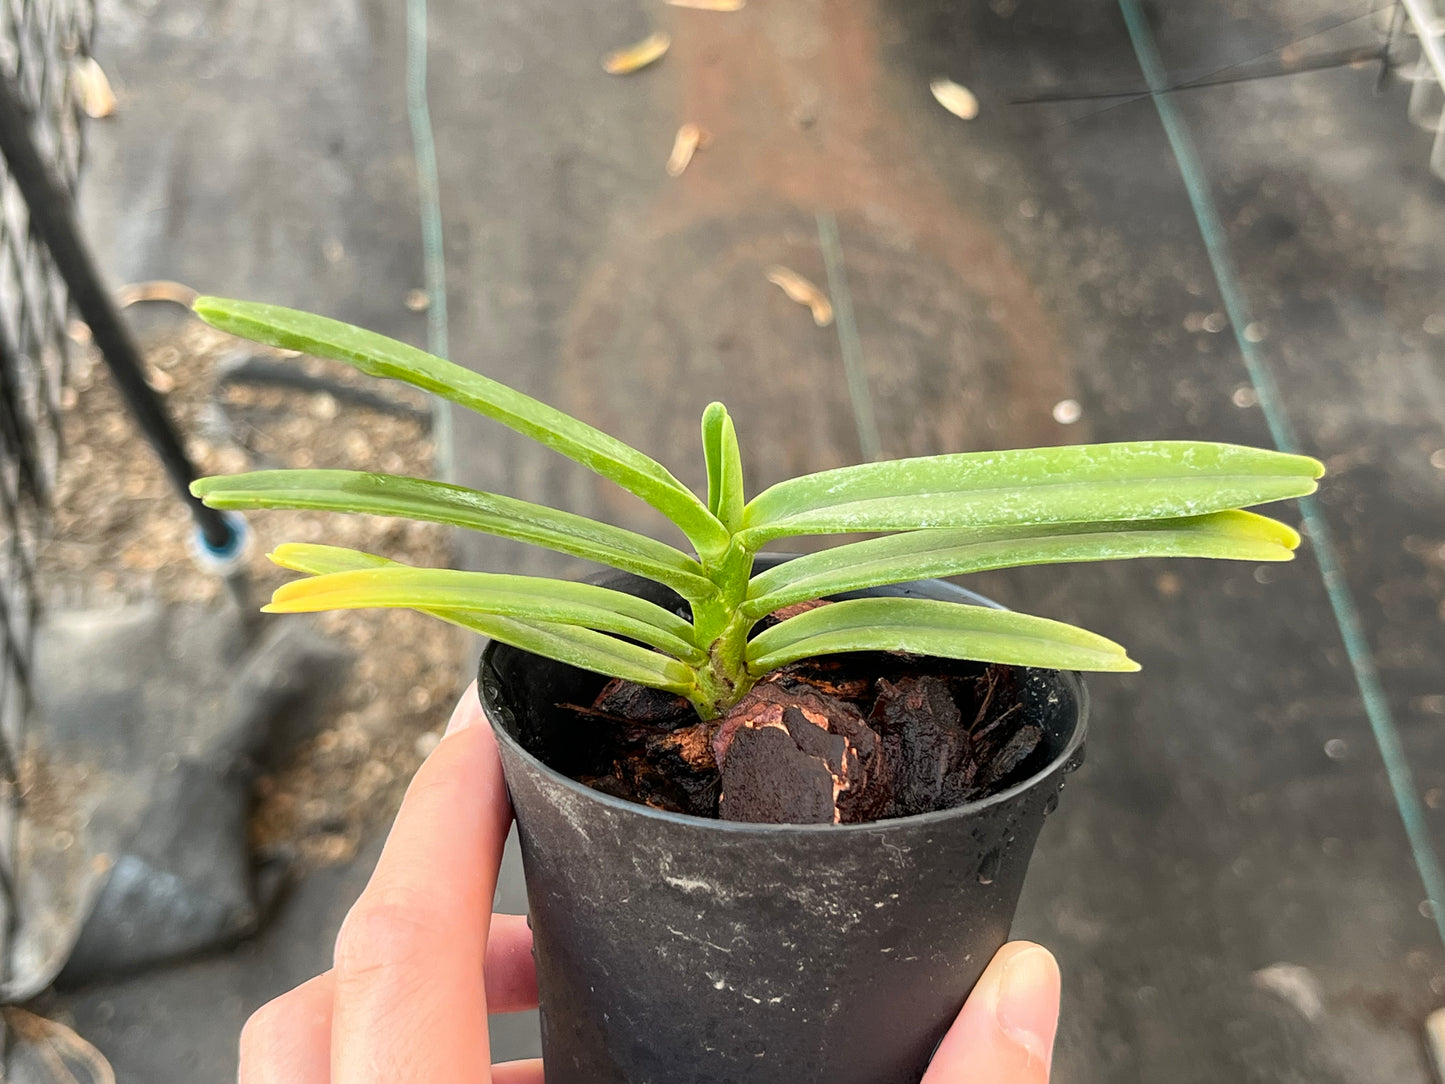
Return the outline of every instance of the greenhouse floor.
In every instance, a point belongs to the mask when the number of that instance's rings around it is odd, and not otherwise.
[[[865,457],[1151,437],[1293,442],[1329,465],[1300,560],[1288,565],[1137,562],[986,574],[969,584],[1014,608],[1081,623],[1129,645],[1144,673],[1094,680],[1088,763],[1071,781],[1032,866],[1015,932],[1053,947],[1066,975],[1056,1078],[1084,1082],[1427,1084],[1422,1021],[1445,1001],[1445,944],[1422,882],[1445,849],[1445,185],[1428,173],[1429,136],[1408,124],[1402,82],[1377,87],[1379,62],[1312,67],[1381,46],[1381,27],[1336,0],[1151,5],[1146,14],[1169,84],[1210,83],[1168,95],[1172,132],[1161,124],[1116,0],[757,0],[733,15],[616,2],[431,0],[430,108],[438,152],[451,356],[635,442],[694,485],[703,477],[696,422],[706,402],[722,397],[737,420],[750,487]],[[427,319],[404,302],[425,280],[405,85],[403,7],[333,0],[294,5],[107,0],[98,51],[121,100],[116,117],[93,125],[83,208],[102,263],[116,282],[155,279],[315,309],[423,343]],[[68,995],[78,1029],[112,1059],[122,1083],[226,1079],[241,1021],[266,999],[327,965],[336,927],[378,853],[374,839],[351,862],[309,875],[268,929],[233,952]],[[461,482],[654,529],[635,501],[485,422],[455,417],[450,473]],[[601,73],[600,52],[642,37],[655,24],[672,32],[672,52],[657,66],[622,80]],[[821,329],[764,277],[770,264],[785,264],[828,290],[841,320]],[[476,537],[460,544],[465,563],[493,570],[571,572],[567,563]],[[679,179],[662,169],[678,125],[694,120],[713,135]],[[974,121],[951,116],[928,93],[940,74],[969,86],[981,103]],[[536,1042],[527,1019],[508,1021],[496,1053],[516,1057]],[[522,900],[515,874],[503,888],[509,908]]]

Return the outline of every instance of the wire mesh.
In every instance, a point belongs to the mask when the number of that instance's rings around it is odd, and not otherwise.
[[[0,891],[0,979],[8,978],[8,942],[16,920],[13,887],[20,791],[19,766],[30,693],[29,681],[40,595],[35,569],[37,549],[46,527],[50,491],[61,452],[60,401],[68,370],[68,298],[48,252],[32,231],[27,206],[4,163],[0,159],[0,798]],[[13,81],[31,114],[36,143],[67,187],[73,192],[83,157],[83,113],[75,74],[89,59],[95,19],[95,0],[0,0],[0,72]]]

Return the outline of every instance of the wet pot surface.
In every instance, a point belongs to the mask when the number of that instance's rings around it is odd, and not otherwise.
[[[1026,670],[1020,683],[1029,716],[1046,733],[1027,781],[988,799],[931,814],[856,825],[762,825],[717,821],[661,812],[588,789],[542,763],[566,764],[567,751],[586,738],[576,714],[556,711],[557,703],[588,703],[604,679],[495,643],[483,654],[482,701],[498,733],[522,845],[542,1004],[543,1048],[548,1084],[917,1084],[931,1052],[1009,929],[1035,840],[1067,773],[1081,761],[1086,709],[1083,685],[1074,673]],[[930,581],[872,592],[983,602],[951,584]],[[665,589],[618,572],[598,581],[667,602]]]

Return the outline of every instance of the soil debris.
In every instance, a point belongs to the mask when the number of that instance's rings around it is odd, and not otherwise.
[[[631,74],[652,64],[661,58],[668,50],[671,44],[670,35],[662,31],[656,31],[638,43],[609,53],[603,60],[603,68],[608,74],[619,75]]]

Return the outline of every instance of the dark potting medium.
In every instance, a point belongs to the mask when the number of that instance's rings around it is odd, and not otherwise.
[[[1035,841],[1067,775],[1082,762],[1088,696],[1077,673],[1022,669],[1019,682],[1028,717],[1045,731],[1021,783],[989,798],[934,813],[857,825],[763,825],[711,820],[655,810],[589,789],[559,772],[588,742],[586,727],[604,725],[555,708],[558,703],[590,703],[603,678],[492,642],[481,657],[482,703],[497,733],[521,839],[541,1000],[543,1053],[548,1084],[917,1084],[934,1049],[992,956],[1007,938]],[[928,597],[984,605],[989,601],[941,580],[856,593]],[[669,604],[667,588],[615,572],[595,580]]]

